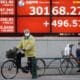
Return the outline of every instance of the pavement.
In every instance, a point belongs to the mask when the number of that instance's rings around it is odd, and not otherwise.
[[[80,75],[79,74],[71,75],[46,75],[39,77],[35,79],[32,79],[32,77],[30,73],[26,74],[27,73],[23,73],[20,71],[16,76],[14,79],[11,80],[80,80]],[[1,76],[1,75],[0,73],[0,80],[7,80],[5,79]],[[9,80],[9,79],[8,78],[8,80]]]

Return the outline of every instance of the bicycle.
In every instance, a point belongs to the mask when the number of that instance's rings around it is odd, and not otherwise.
[[[14,49],[15,48],[11,49],[6,52],[6,56],[7,60],[3,62],[3,64],[1,66],[1,74],[3,78],[8,79],[13,79],[15,76],[16,78],[16,76],[19,71],[19,69],[21,69],[22,71],[23,73],[23,71],[22,69],[25,68],[21,66],[21,68],[18,68],[17,65],[16,61],[16,57],[17,51],[18,51],[20,50],[16,48]],[[37,64],[37,68],[38,72],[36,72],[40,75],[43,75],[45,71],[44,69],[45,67],[45,63],[42,59],[38,59],[37,62],[36,66]],[[43,67],[43,71],[42,68],[41,67]],[[23,51],[22,49],[21,52]],[[7,53],[8,53],[8,54],[7,55]],[[25,71],[26,73],[26,70]]]
[[[78,59],[80,58],[76,58],[71,52],[70,55],[66,57],[64,56],[62,57],[61,66],[60,64],[61,70],[63,73],[64,74],[71,74],[73,70],[73,68],[79,68],[78,64],[80,64],[80,61]]]
[[[61,58],[57,57],[59,58],[39,58],[36,60],[40,59],[43,60],[43,61],[45,65],[46,66],[43,66],[44,71],[43,75],[45,75],[45,72],[49,69],[51,69],[51,75],[52,73],[52,72],[56,71],[56,72],[61,73],[60,62],[61,64]],[[47,69],[47,70],[46,71],[46,69]],[[52,70],[53,70],[54,71],[52,71]],[[49,74],[49,71],[48,72]],[[55,73],[55,74],[56,74],[57,73]]]

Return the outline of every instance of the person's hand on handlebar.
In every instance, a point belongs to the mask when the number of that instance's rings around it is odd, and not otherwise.
[[[23,55],[26,50],[21,48],[20,48],[18,48],[17,53],[22,53]]]
[[[27,50],[25,49],[21,49],[25,52]]]

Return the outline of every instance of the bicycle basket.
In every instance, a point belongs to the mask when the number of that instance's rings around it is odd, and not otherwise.
[[[10,50],[6,51],[6,58],[15,58],[16,56],[16,50],[12,49],[8,49]]]

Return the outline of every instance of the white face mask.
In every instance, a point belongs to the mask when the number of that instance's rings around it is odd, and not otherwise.
[[[30,35],[30,33],[28,33],[26,34],[25,32],[25,37],[29,37]]]

